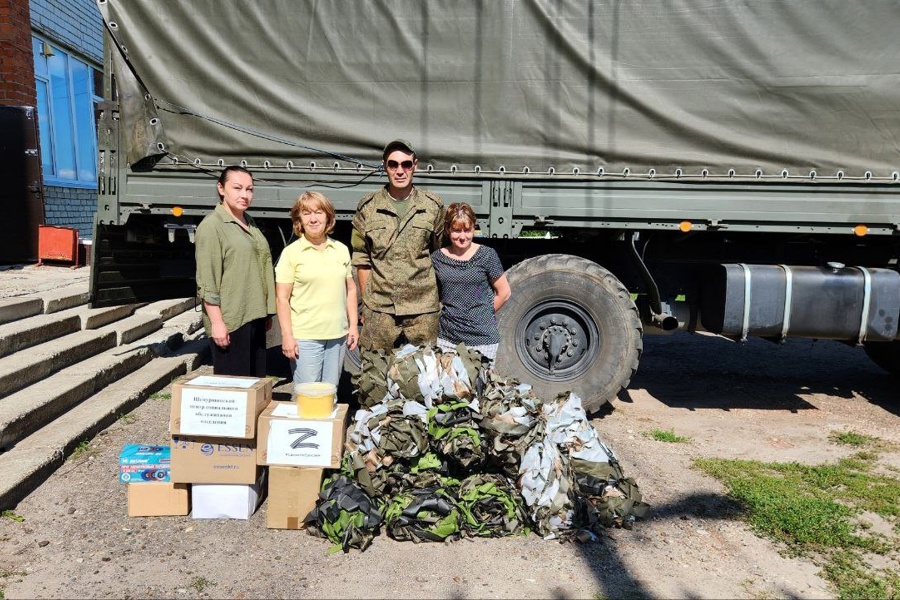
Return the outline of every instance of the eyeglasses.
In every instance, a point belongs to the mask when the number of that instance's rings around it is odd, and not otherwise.
[[[406,160],[398,163],[397,161],[393,160],[388,160],[387,165],[388,169],[392,170],[396,170],[401,167],[404,170],[410,170],[413,166],[413,161],[409,160]]]

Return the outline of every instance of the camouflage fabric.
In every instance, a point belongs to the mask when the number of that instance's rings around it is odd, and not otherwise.
[[[411,412],[409,409],[416,404],[412,402],[405,402],[403,412],[390,410],[379,428],[379,437],[377,441],[376,452],[384,464],[385,458],[413,458],[424,452],[428,447],[428,439],[423,406],[421,412]]]
[[[519,474],[522,456],[531,445],[544,438],[545,422],[541,414],[543,402],[532,394],[530,386],[521,384],[513,380],[507,382],[491,380],[487,385],[480,400],[480,420],[479,425],[486,441],[486,451],[488,463],[494,468],[515,479]]]
[[[428,410],[427,417],[428,433],[430,437],[431,446],[460,472],[469,471],[478,468],[485,460],[484,444],[469,403],[463,400],[438,405]]]
[[[385,375],[388,369],[390,353],[380,350],[367,350],[361,354],[362,363],[360,370],[351,376],[351,383],[358,393],[359,404],[363,407],[368,407],[386,400],[388,396],[388,390]]]
[[[603,528],[614,526],[630,529],[635,518],[645,518],[649,512],[649,505],[642,501],[642,496],[635,481],[631,478],[626,478],[617,462],[611,463],[590,462],[579,459],[572,459],[570,464],[575,482],[575,490],[576,507],[574,520],[577,526],[599,534]]]
[[[367,549],[375,535],[379,533],[383,518],[383,503],[367,495],[356,483],[342,475],[335,475],[325,480],[316,507],[307,517],[305,522],[311,534],[327,538],[335,544],[329,552],[341,550],[348,552],[350,548]]]
[[[371,270],[362,298],[364,305],[374,311],[402,316],[438,312],[440,307],[437,285],[430,254],[441,247],[445,209],[440,195],[414,187],[409,199],[410,207],[404,215],[397,215],[394,201],[385,188],[361,198],[352,222],[352,266]]]
[[[555,444],[547,440],[542,440],[528,448],[522,459],[521,474],[518,481],[518,485],[525,504],[528,508],[528,515],[537,532],[544,536],[557,537],[572,526],[573,503],[569,496],[572,487],[567,456],[559,452]]]
[[[445,488],[424,488],[400,493],[390,500],[385,510],[385,528],[389,536],[398,541],[429,542],[448,542],[460,538],[459,513],[451,495]]]
[[[420,345],[436,345],[439,329],[440,314],[438,311],[420,314],[399,316],[389,313],[374,311],[367,306],[362,305],[362,320],[364,324],[360,332],[359,348],[362,355],[372,350],[389,350],[394,348],[404,339],[409,343]]]
[[[480,353],[461,344],[452,352],[433,347],[408,345],[391,352],[373,352],[369,361],[364,360],[364,376],[371,380],[359,383],[360,395],[371,392],[382,399],[363,401],[348,431],[342,472],[366,494],[385,502],[386,531],[396,539],[419,541],[448,541],[461,536],[498,536],[531,529],[548,539],[595,539],[607,527],[629,528],[649,511],[634,480],[625,476],[612,450],[603,443],[575,393],[563,392],[552,398],[537,398],[528,384],[498,376]]]
[[[526,516],[522,508],[517,490],[510,483],[507,478],[500,475],[475,473],[461,482],[457,494],[457,502],[460,512],[462,529],[467,535],[482,537],[496,537],[512,535],[528,531],[526,525]]]

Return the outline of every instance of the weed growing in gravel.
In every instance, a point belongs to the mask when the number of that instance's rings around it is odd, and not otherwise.
[[[70,460],[76,460],[84,456],[88,453],[89,449],[89,440],[83,440],[74,448],[70,456]]]
[[[675,434],[674,429],[664,430],[659,429],[643,432],[643,436],[653,439],[657,441],[673,443],[686,443],[690,441],[691,438]]]
[[[171,394],[169,393],[162,392],[158,392],[151,395],[149,399],[158,400],[167,400],[165,401],[171,400]]]
[[[201,576],[202,577],[194,577],[189,585],[190,588],[195,590],[198,593],[203,593],[208,587],[217,585],[215,583]]]
[[[134,423],[138,420],[134,413],[130,413],[126,414],[120,413],[118,416],[118,420],[121,424],[125,425],[129,425]]]
[[[8,509],[4,510],[0,513],[0,517],[10,519],[18,522],[22,522],[25,520],[22,516],[17,514],[12,510]]]
[[[900,536],[897,525],[900,514],[900,480],[877,472],[879,454],[865,449],[834,464],[804,465],[797,463],[766,463],[745,460],[697,459],[693,465],[724,482],[731,496],[745,507],[747,520],[757,532],[783,543],[789,552],[819,560],[823,565],[823,576],[834,585],[841,598],[892,598],[900,595],[900,573],[890,568],[876,568],[868,558],[894,556],[900,549]],[[891,534],[877,533],[862,515],[865,513],[873,513],[895,526]],[[879,447],[880,440],[853,435],[838,443]]]
[[[25,573],[7,570],[8,569],[2,569],[0,572],[0,600],[5,600],[5,588],[6,580],[10,578],[23,576]]]

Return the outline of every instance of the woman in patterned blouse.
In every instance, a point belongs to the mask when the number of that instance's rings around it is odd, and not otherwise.
[[[444,224],[444,239],[449,241],[449,245],[434,252],[431,258],[437,277],[442,308],[440,318],[438,345],[442,350],[453,350],[460,343],[477,350],[493,361],[496,357],[500,337],[495,314],[511,296],[511,291],[499,257],[493,248],[472,242],[476,226],[476,218],[471,206],[465,203],[455,203],[448,206]]]

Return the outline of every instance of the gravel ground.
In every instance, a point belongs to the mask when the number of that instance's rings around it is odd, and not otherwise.
[[[849,430],[900,443],[898,384],[870,362],[861,351],[835,342],[791,341],[781,346],[758,340],[737,344],[712,336],[679,334],[671,337],[648,337],[640,371],[628,389],[593,421],[603,439],[616,451],[627,474],[635,478],[653,509],[650,518],[636,522],[633,530],[612,529],[599,542],[586,544],[546,541],[537,536],[418,545],[379,536],[367,551],[327,555],[329,543],[304,532],[266,529],[264,504],[249,521],[195,520],[189,517],[126,518],[124,485],[117,482],[117,456],[124,443],[167,443],[168,400],[153,398],[95,438],[80,456],[73,458],[14,510],[25,520],[0,519],[0,583],[7,598],[120,597],[191,598],[201,597],[418,598],[592,598],[615,597],[691,598],[826,598],[834,595],[811,560],[784,557],[775,545],[752,534],[719,483],[690,467],[692,459],[701,456],[818,463],[834,461],[850,452],[827,441],[831,432]],[[683,444],[657,442],[642,434],[654,429],[671,429],[691,440]],[[283,375],[286,368],[275,360],[270,372]],[[900,456],[889,454],[885,459],[900,467]],[[0,271],[0,291],[8,274]]]

